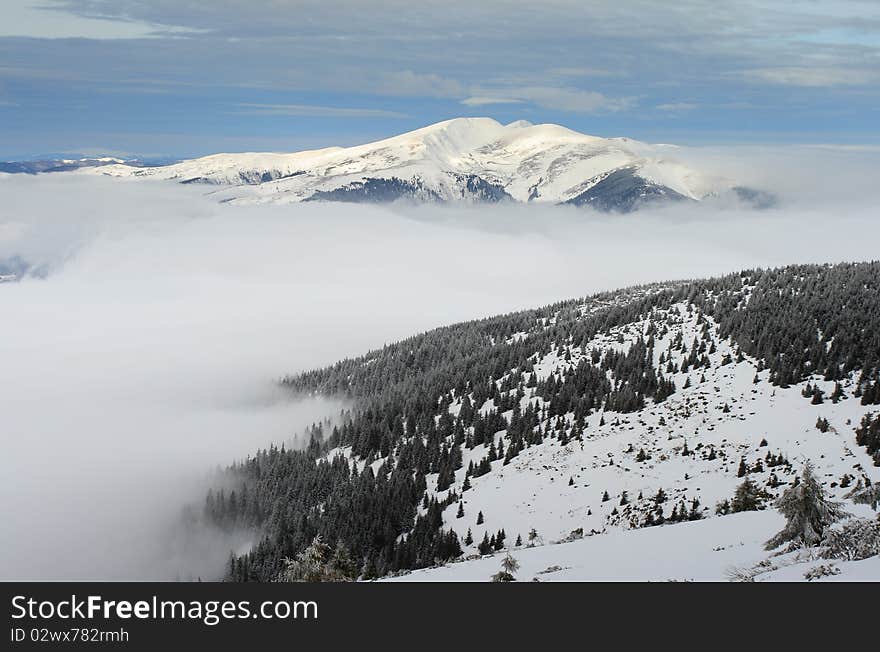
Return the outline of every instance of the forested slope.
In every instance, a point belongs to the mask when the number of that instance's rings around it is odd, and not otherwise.
[[[720,278],[642,286],[437,329],[332,366],[284,379],[291,392],[344,397],[353,406],[336,420],[315,426],[306,450],[271,448],[229,468],[233,489],[213,490],[205,502],[205,517],[225,528],[253,528],[261,537],[249,553],[230,559],[227,580],[277,580],[288,559],[302,552],[318,534],[334,550],[341,575],[368,578],[522,544],[536,526],[555,537],[570,530],[573,536],[714,517],[725,509],[714,509],[747,474],[762,489],[762,505],[794,479],[792,458],[822,457],[832,489],[848,492],[879,480],[870,463],[880,458],[872,406],[880,403],[880,266],[877,262],[745,271]],[[811,433],[788,431],[798,419],[815,419]],[[823,405],[833,422],[821,432]],[[821,439],[830,426],[840,437]]]

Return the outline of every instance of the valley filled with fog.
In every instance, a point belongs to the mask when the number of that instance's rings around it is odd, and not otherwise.
[[[0,415],[0,488],[9,499],[0,532],[4,553],[0,565],[2,579],[165,579],[219,576],[231,548],[248,545],[247,536],[232,541],[209,533],[195,541],[178,541],[174,527],[185,504],[201,502],[207,476],[214,470],[270,444],[288,442],[312,422],[338,413],[340,402],[289,397],[276,384],[285,374],[322,366],[434,327],[644,282],[711,276],[757,266],[875,259],[880,235],[874,187],[880,154],[874,149],[764,148],[682,152],[681,156],[727,172],[733,169],[777,193],[777,206],[762,211],[730,203],[692,203],[617,215],[566,207],[522,205],[366,205],[315,203],[277,206],[235,206],[216,203],[201,187],[64,174],[36,176],[0,175],[0,261],[19,257],[41,273],[0,287]]]

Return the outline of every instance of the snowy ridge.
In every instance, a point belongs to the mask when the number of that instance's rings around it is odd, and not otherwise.
[[[339,563],[345,577],[488,580],[511,555],[523,562],[516,580],[591,579],[679,580],[878,579],[880,478],[880,328],[880,262],[748,270],[714,279],[645,285],[439,328],[327,367],[284,378],[283,385],[295,394],[337,396],[353,402],[335,425],[316,425],[309,431],[307,451],[268,450],[232,469],[247,500],[215,495],[208,510],[220,523],[252,523],[266,533],[258,546],[230,562],[229,579],[270,581],[285,572],[286,557],[322,545],[315,532],[351,551],[353,563]],[[283,577],[295,582],[303,569],[294,564]],[[787,520],[776,509],[777,499],[785,501]]]
[[[805,461],[811,461],[826,490],[860,517],[874,515],[870,508],[845,501],[856,482],[880,483],[880,470],[862,448],[856,447],[854,431],[864,415],[873,410],[852,396],[854,376],[840,382],[845,398],[814,405],[802,395],[807,382],[831,395],[835,383],[816,377],[785,389],[769,384],[767,371],[718,336],[718,326],[684,302],[650,315],[670,327],[656,339],[654,361],[659,374],[683,364],[693,342],[702,350],[700,367],[667,374],[679,389],[664,401],[624,415],[605,410],[587,417],[581,442],[573,431],[574,414],[547,419],[541,426],[565,432],[565,439],[549,436],[505,462],[501,453],[487,474],[470,478],[470,489],[463,490],[467,469],[488,455],[485,444],[464,451],[463,464],[449,490],[432,493],[441,501],[451,490],[462,496],[463,516],[455,501],[443,513],[444,527],[455,530],[465,545],[465,561],[403,575],[401,580],[486,580],[498,569],[503,552],[483,556],[476,550],[483,537],[506,531],[505,548],[523,563],[520,579],[557,580],[726,580],[735,570],[759,566],[754,580],[803,580],[805,572],[829,562],[804,553],[783,555],[767,563],[763,544],[784,522],[774,509],[721,516],[715,514],[716,505],[733,497],[744,461],[747,477],[776,497],[793,482]],[[625,352],[649,332],[649,321],[637,321],[601,334],[583,348],[564,341],[548,355],[534,357],[534,373],[539,381],[574,370],[586,350]],[[830,579],[880,579],[880,562],[876,557],[865,561],[837,563],[839,572]],[[542,399],[528,392],[520,400],[521,409],[544,407]],[[699,520],[671,523],[678,510],[698,513]],[[655,519],[660,511],[668,522],[660,527],[646,527],[646,518]],[[509,445],[503,430],[495,434],[496,448]],[[463,404],[460,396],[448,409],[455,415]],[[826,433],[816,428],[820,417],[830,424]],[[487,414],[493,407],[491,399],[478,409]],[[429,492],[439,476],[427,476]],[[666,497],[661,504],[655,499],[661,489]],[[532,529],[538,536],[529,543]]]
[[[592,204],[600,208],[625,211],[657,198],[696,200],[732,189],[731,182],[706,176],[668,157],[669,147],[653,146],[626,138],[599,138],[551,124],[533,125],[522,120],[504,126],[491,118],[460,118],[439,123],[384,140],[348,148],[337,147],[292,153],[261,153],[219,154],[154,168],[133,168],[126,165],[108,165],[85,172],[120,177],[151,178],[225,186],[213,194],[223,202],[285,203],[318,199],[342,201],[391,201],[403,198],[436,201],[501,201]],[[614,184],[604,183],[613,174]]]

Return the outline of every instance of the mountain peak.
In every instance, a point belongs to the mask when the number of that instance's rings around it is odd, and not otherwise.
[[[626,138],[604,138],[584,134],[557,124],[533,124],[522,119],[504,125],[489,117],[459,117],[436,123],[378,141],[345,148],[338,147],[291,153],[256,153],[215,155],[155,168],[137,169],[124,165],[106,165],[91,171],[114,176],[157,177],[185,183],[204,183],[229,187],[213,194],[223,201],[257,203],[281,203],[316,200],[383,202],[405,198],[420,201],[511,201],[584,205],[600,209],[625,212],[650,202],[699,198],[731,188],[733,184],[709,178],[669,157],[670,148],[660,148]]]

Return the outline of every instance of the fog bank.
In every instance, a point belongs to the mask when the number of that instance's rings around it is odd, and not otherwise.
[[[313,203],[287,206],[233,206],[216,204],[193,187],[65,175],[0,178],[0,260],[16,255],[49,270],[47,278],[0,285],[0,415],[0,488],[5,499],[0,579],[171,579],[178,573],[209,574],[236,541],[199,542],[197,555],[177,542],[169,550],[164,534],[184,503],[201,494],[206,473],[271,443],[284,441],[316,419],[337,412],[339,405],[329,401],[293,401],[274,385],[283,374],[326,364],[433,327],[641,282],[722,274],[745,267],[876,258],[880,229],[871,194],[852,194],[868,186],[861,160],[846,172],[837,168],[835,179],[850,178],[851,193],[837,185],[831,193],[790,181],[801,193],[784,192],[778,208],[758,212],[738,206],[680,206],[622,216],[597,215],[588,211],[537,206],[389,207]]]

